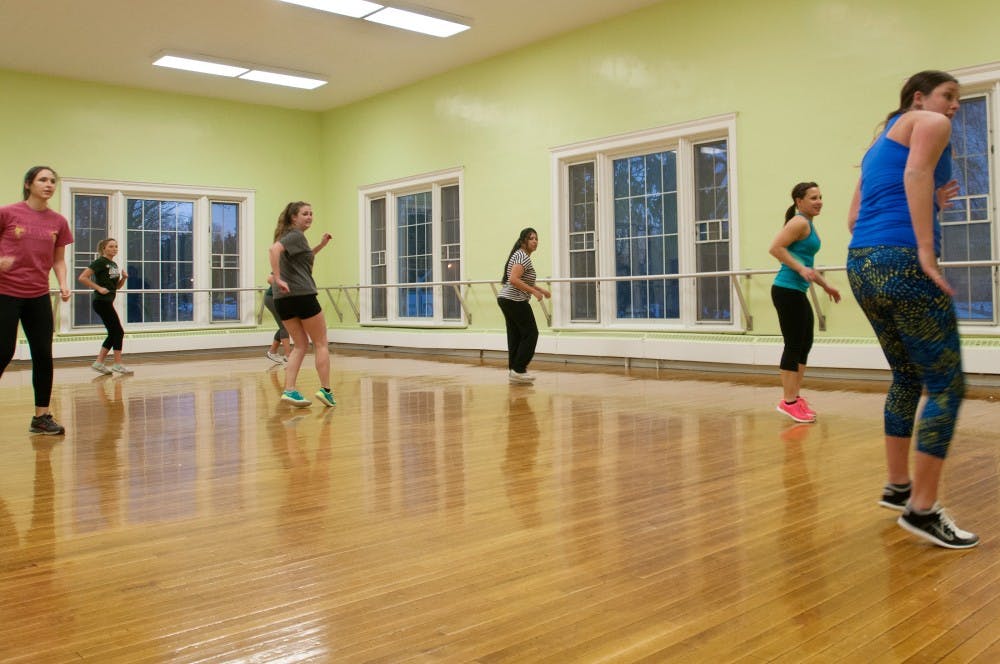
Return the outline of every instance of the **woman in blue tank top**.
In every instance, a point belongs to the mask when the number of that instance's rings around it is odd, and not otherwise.
[[[951,179],[950,139],[951,121],[959,106],[959,87],[955,78],[943,71],[926,71],[913,75],[902,88],[899,108],[888,115],[884,129],[862,158],[861,177],[850,208],[848,224],[852,232],[847,267],[853,293],[873,327],[893,374],[884,409],[884,422],[887,480],[879,505],[902,512],[897,523],[910,532],[944,548],[963,549],[978,545],[978,535],[959,529],[937,502],[939,482],[964,390],[959,336],[951,288],[936,264],[940,248],[940,228],[935,215],[959,190]],[[918,403],[925,388],[928,396],[917,427],[913,474],[911,478],[909,456]]]
[[[814,318],[812,309],[806,295],[811,283],[816,283],[837,303],[841,298],[839,291],[831,286],[813,269],[815,256],[821,244],[814,227],[814,217],[820,213],[823,204],[820,189],[814,181],[796,184],[791,193],[793,203],[786,212],[784,226],[774,239],[769,251],[782,265],[772,285],[771,296],[777,312],[784,343],[780,364],[783,392],[783,399],[778,402],[777,410],[797,422],[807,423],[815,421],[816,414],[805,399],[799,394],[813,340]]]

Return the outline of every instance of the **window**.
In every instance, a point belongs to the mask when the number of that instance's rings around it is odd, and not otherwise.
[[[567,297],[555,299],[554,325],[566,327],[606,327],[658,329],[737,329],[738,320],[729,276],[662,278],[671,275],[724,272],[736,269],[732,260],[733,161],[734,117],[723,117],[562,147],[553,151],[553,165],[559,188],[555,266],[558,277],[580,278],[613,277],[622,279],[595,282],[581,281],[557,286]]]
[[[133,329],[187,328],[223,324],[254,325],[252,240],[253,194],[248,190],[211,189],[74,180],[62,180],[64,200],[72,200],[70,221],[75,237],[71,270],[77,275],[95,259],[99,241],[109,236],[119,240],[118,264],[128,275],[125,289],[115,301],[121,317]],[[101,327],[100,320],[92,313],[89,294],[75,295],[69,317],[63,324],[71,328]]]
[[[361,238],[364,244],[361,253],[368,261],[362,270],[363,284],[372,288],[361,289],[362,323],[418,326],[464,325],[466,321],[460,293],[454,286],[440,283],[461,281],[462,275],[461,170],[454,170],[366,187],[360,193],[363,214]]]
[[[940,214],[943,261],[972,261],[993,259],[995,232],[990,172],[991,158],[990,95],[976,94],[962,99],[960,109],[953,119],[952,149],[953,163],[953,177],[960,183],[959,195]],[[963,322],[996,324],[996,296],[992,268],[988,266],[944,268],[944,274],[956,291],[954,299],[958,318]]]

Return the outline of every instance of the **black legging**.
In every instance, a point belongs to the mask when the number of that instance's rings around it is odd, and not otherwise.
[[[274,335],[273,340],[279,342],[283,339],[289,339],[289,334],[275,308],[273,294],[265,294],[263,300],[263,304],[272,315],[276,322],[277,322],[278,328]]]
[[[27,340],[32,361],[32,380],[36,407],[45,408],[49,407],[53,381],[52,343],[54,330],[52,307],[49,296],[44,295],[33,298],[21,298],[0,294],[0,377],[12,359],[16,348],[18,322],[22,326]]]
[[[799,365],[805,365],[814,340],[814,315],[805,292],[773,285],[771,291],[772,301],[777,311],[780,329],[784,340],[784,348],[781,358],[780,369],[795,372],[799,371]]]
[[[539,334],[536,322],[530,306],[530,301],[516,301],[505,298],[498,298],[498,303],[504,315],[506,324],[509,356],[509,368],[518,373],[524,373],[534,354]]]
[[[95,299],[92,304],[94,310],[100,317],[106,329],[108,334],[102,345],[105,349],[112,350],[121,351],[124,337],[124,330],[117,313],[114,308],[113,301]]]

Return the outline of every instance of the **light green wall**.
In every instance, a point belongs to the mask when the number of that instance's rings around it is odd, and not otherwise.
[[[259,284],[268,272],[263,246],[270,243],[278,213],[289,200],[321,198],[320,153],[314,148],[319,139],[321,120],[318,114],[242,104],[0,71],[0,86],[4,101],[0,106],[0,204],[19,200],[21,177],[33,164],[49,164],[62,176],[126,181],[245,188],[256,190],[255,242],[261,249],[254,257]],[[58,199],[53,206],[69,215]]]
[[[830,0],[826,1],[673,0],[326,113],[299,112],[0,71],[0,146],[0,178],[13,202],[23,170],[33,163],[51,163],[63,176],[255,188],[256,192],[257,278],[265,276],[264,252],[277,214],[286,201],[301,198],[315,203],[317,230],[331,230],[335,241],[316,262],[318,282],[351,284],[359,282],[358,187],[452,167],[465,168],[464,209],[466,279],[495,279],[506,251],[525,224],[540,229],[542,244],[534,259],[540,275],[551,275],[550,147],[727,113],[737,114],[739,265],[744,268],[774,268],[766,248],[781,223],[791,185],[800,180],[818,180],[827,205],[818,225],[824,241],[819,264],[843,265],[848,238],[844,221],[860,158],[879,120],[895,106],[899,85],[907,75],[925,67],[948,69],[1000,61],[995,33],[1000,22],[1000,6],[989,0],[966,0],[945,6],[929,1]],[[829,318],[831,336],[871,336],[840,275],[833,278],[847,296]],[[778,333],[765,278],[756,278],[750,290],[756,333]],[[474,330],[503,328],[490,289],[477,287],[472,294]]]
[[[817,223],[825,244],[818,263],[842,266],[848,240],[844,219],[858,173],[856,166],[880,119],[897,105],[899,85],[910,73],[927,68],[950,69],[1000,60],[996,37],[1000,6],[988,0],[971,0],[947,5],[923,0],[903,3],[862,0],[819,1],[674,0],[324,114],[326,204],[333,215],[351,220],[339,236],[337,281],[358,280],[357,187],[454,166],[464,166],[466,279],[494,278],[520,227],[531,224],[540,230],[542,243],[534,259],[540,275],[551,275],[551,197],[549,147],[726,113],[737,113],[739,260],[741,268],[777,267],[766,248],[782,223],[792,185],[803,179],[820,182],[827,207]],[[870,329],[851,297],[842,274],[832,277],[846,297],[829,318],[829,335],[870,337]],[[757,333],[778,333],[769,297],[770,278],[755,278],[750,291]],[[473,295],[475,327],[503,326],[488,289]]]

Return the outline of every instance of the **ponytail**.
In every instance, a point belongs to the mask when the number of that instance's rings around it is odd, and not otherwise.
[[[786,210],[785,217],[785,225],[797,214],[797,206],[796,201],[804,198],[809,189],[814,188],[818,188],[818,184],[814,182],[800,182],[794,186],[791,192],[791,197],[794,203]]]
[[[113,238],[106,238],[98,242],[97,249],[97,257],[103,257],[105,248],[109,243],[114,242],[118,242]]]
[[[508,284],[508,268],[511,258],[518,250],[523,248],[526,243],[528,238],[531,234],[535,234],[537,237],[537,232],[532,227],[527,227],[520,232],[519,237],[510,252],[504,264],[501,281],[502,284]]]
[[[279,216],[274,234],[274,241],[276,241],[281,237],[288,232],[292,225],[292,220],[302,207],[309,206],[309,203],[303,201],[289,202]]]
[[[925,70],[912,75],[906,82],[900,92],[900,104],[898,108],[887,115],[885,120],[882,124],[883,127],[896,116],[906,112],[912,108],[916,92],[921,92],[924,96],[928,96],[940,85],[944,83],[958,83],[957,79],[949,73],[936,70]]]

